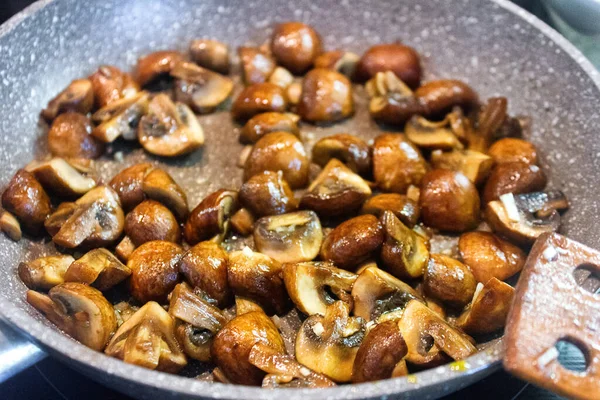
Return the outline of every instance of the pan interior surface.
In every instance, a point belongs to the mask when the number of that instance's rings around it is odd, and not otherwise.
[[[510,114],[531,117],[532,127],[529,138],[538,148],[545,171],[549,173],[549,188],[563,190],[570,200],[572,209],[565,216],[561,233],[593,247],[600,248],[600,225],[593,223],[600,211],[596,187],[600,172],[600,141],[596,140],[600,119],[600,94],[598,74],[591,73],[591,66],[573,47],[556,38],[557,34],[528,14],[503,0],[360,1],[238,1],[234,2],[179,0],[108,0],[96,1],[56,0],[37,3],[0,28],[0,183],[3,188],[15,172],[35,157],[45,154],[45,124],[39,121],[39,113],[46,103],[73,79],[89,75],[102,63],[130,70],[139,56],[159,49],[185,49],[194,38],[214,38],[229,44],[232,50],[243,44],[261,44],[269,38],[274,23],[298,19],[311,24],[323,37],[326,49],[344,49],[360,53],[373,44],[399,40],[416,48],[422,56],[425,79],[452,78],[465,80],[484,98],[499,95],[508,97]],[[157,392],[189,398],[305,398],[374,398],[397,395],[407,398],[438,397],[465,386],[492,371],[502,356],[502,339],[493,341],[459,368],[450,364],[406,378],[319,390],[270,390],[208,383],[130,366],[91,350],[63,335],[25,302],[25,288],[15,272],[19,262],[53,251],[47,239],[13,242],[0,235],[0,309],[7,319],[53,354],[73,364],[92,377],[112,387],[141,398],[155,397]],[[176,161],[154,158],[135,146],[114,145],[96,167],[105,182],[120,169],[144,160],[160,163],[184,188],[193,207],[207,194],[221,187],[236,188],[241,183],[241,170],[235,166],[241,146],[238,142],[239,126],[232,122],[228,111],[199,117],[207,139],[203,149]],[[368,140],[380,134],[380,128],[369,119],[365,97],[359,97],[356,117],[328,127],[302,126],[308,147],[321,137],[345,131]]]

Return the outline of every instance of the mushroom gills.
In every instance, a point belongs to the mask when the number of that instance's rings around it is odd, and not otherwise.
[[[70,282],[78,282],[91,285],[102,291],[109,289],[122,281],[131,275],[131,270],[117,259],[111,252],[103,248],[99,248],[90,251],[69,266],[65,274],[65,281]]]
[[[170,74],[176,78],[175,87],[175,99],[190,106],[193,110],[199,113],[207,113],[211,112],[222,104],[230,95],[233,89],[233,81],[229,78],[218,73],[189,62],[180,62],[171,70]]]
[[[49,289],[65,282],[65,274],[69,267],[75,260],[71,255],[56,255],[43,257],[27,262],[20,262],[18,269],[18,273],[20,278],[29,289]]]
[[[137,139],[137,129],[142,116],[148,112],[149,96],[148,92],[143,91],[132,97],[117,100],[102,108],[92,115],[92,119],[99,124],[91,133],[103,142],[108,143],[115,141],[117,138],[122,137],[126,140],[133,140]]]
[[[34,161],[27,165],[26,170],[32,173],[45,189],[60,196],[73,197],[82,195],[86,193],[97,185],[95,180],[82,174],[62,158],[54,158],[49,161],[43,162]]]

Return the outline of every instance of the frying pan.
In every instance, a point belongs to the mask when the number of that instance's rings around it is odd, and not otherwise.
[[[600,121],[600,77],[588,61],[570,44],[542,22],[505,0],[351,1],[274,1],[112,0],[84,1],[69,0],[46,0],[35,4],[0,27],[0,185],[5,186],[16,170],[45,151],[43,136],[47,128],[37,117],[45,103],[75,78],[89,75],[101,63],[131,68],[139,55],[160,49],[185,49],[192,38],[213,37],[231,44],[232,48],[246,43],[259,44],[268,38],[273,23],[298,19],[312,24],[323,36],[327,49],[342,48],[360,53],[372,44],[399,39],[417,48],[422,56],[427,79],[449,77],[465,80],[484,98],[495,95],[508,96],[511,113],[531,116],[534,126],[528,138],[537,145],[550,180],[549,187],[565,191],[573,206],[564,219],[563,234],[593,247],[600,248],[600,224],[593,223],[600,211],[597,184],[600,177],[600,142],[596,136]],[[274,399],[284,396],[289,399],[343,399],[394,397],[413,398],[437,398],[482,378],[498,368],[503,354],[503,338],[495,338],[484,344],[482,351],[466,360],[462,367],[447,365],[406,377],[372,383],[316,390],[299,389],[273,390],[208,383],[186,377],[170,375],[133,366],[91,350],[62,334],[25,302],[25,288],[15,273],[19,260],[34,258],[53,251],[47,241],[26,239],[16,243],[0,237],[0,312],[7,322],[44,350],[99,382],[138,398],[177,396],[183,398]],[[234,165],[241,146],[237,141],[238,131],[227,112],[200,117],[207,138],[204,149],[177,161],[157,160],[135,146],[113,145],[107,157],[98,163],[98,173],[104,180],[129,164],[147,160],[161,163],[187,191],[191,205],[196,205],[203,196],[220,187],[238,187],[242,173]],[[369,119],[363,99],[354,118],[330,127],[303,126],[304,136],[316,138],[345,130],[367,139],[377,136],[379,128]],[[124,159],[113,154],[124,153]],[[198,371],[187,371],[192,377]]]

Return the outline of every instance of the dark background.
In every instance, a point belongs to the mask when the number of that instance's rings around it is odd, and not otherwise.
[[[7,400],[20,399],[67,400],[86,398],[86,400],[109,400],[114,399],[125,400],[129,398],[100,385],[49,357],[0,385],[0,397]],[[500,399],[532,399],[557,400],[562,398],[512,377],[504,372],[500,371],[487,378],[461,391],[447,397],[446,400],[455,400],[469,398]],[[34,1],[28,0],[0,0],[0,24]],[[515,2],[535,13],[545,20],[544,13],[534,0],[516,0]]]

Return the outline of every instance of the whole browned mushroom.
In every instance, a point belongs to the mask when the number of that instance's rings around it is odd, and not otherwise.
[[[477,283],[475,277],[469,268],[461,262],[450,257],[439,254],[433,254],[430,258],[425,271],[424,281],[424,290],[426,294],[435,298],[453,307],[464,307],[471,299],[475,291]]]
[[[405,193],[410,185],[419,185],[423,177],[427,171],[427,166],[426,162],[418,148],[408,141],[404,135],[387,133],[379,136],[375,139],[373,147],[373,173],[375,181],[380,189],[387,192]]]
[[[474,114],[473,119],[473,127],[475,128],[468,131],[466,137],[469,149],[481,152],[487,152],[491,144],[501,133],[503,126],[506,126],[506,121],[510,119],[507,113],[508,105],[507,99],[503,97],[494,97],[488,99],[486,103],[481,106]]]
[[[91,111],[94,105],[94,94],[92,82],[88,79],[79,79],[73,81],[61,92],[49,102],[41,114],[44,119],[49,122],[53,120],[59,115],[66,112],[72,112],[86,114]]]
[[[141,163],[139,164],[135,164],[123,170],[113,177],[109,184],[112,189],[116,191],[119,196],[123,209],[127,212],[129,211],[147,198],[142,188],[144,178],[154,167],[149,163]]]
[[[513,162],[523,162],[529,164],[537,164],[537,150],[533,144],[525,140],[517,138],[503,138],[492,144],[488,151],[488,155],[491,156],[495,163],[498,164]]]
[[[243,79],[246,85],[250,85],[267,82],[277,65],[271,56],[271,55],[259,48],[253,47],[240,47],[238,50],[242,71]]]
[[[445,169],[462,173],[472,182],[478,186],[485,182],[494,164],[494,160],[489,156],[481,152],[470,150],[456,150],[448,152],[443,152],[440,150],[436,150],[431,153],[431,163],[434,169]]]
[[[96,181],[89,177],[83,175],[62,158],[54,158],[48,161],[34,161],[27,165],[25,169],[33,174],[43,187],[50,192],[59,196],[70,197],[76,197],[84,194],[96,186]]]
[[[159,156],[172,157],[187,154],[201,147],[204,143],[204,132],[196,116],[189,107],[182,103],[173,103],[166,94],[158,94],[148,103],[148,113],[141,118],[138,127],[138,138],[140,143],[146,151]]]
[[[168,207],[179,221],[185,220],[189,213],[189,209],[186,195],[183,190],[167,172],[161,169],[148,168],[145,172],[142,182],[142,192],[149,198],[157,201]],[[137,194],[137,180],[134,186]],[[140,176],[143,173],[139,171]]]
[[[294,194],[289,185],[283,177],[282,171],[265,171],[252,177],[240,186],[239,195],[240,203],[248,209],[257,217],[282,214],[297,210],[298,205],[294,197]]]
[[[230,66],[229,51],[227,44],[215,40],[207,39],[198,39],[191,42],[189,50],[192,61],[201,66],[225,75],[228,74]]]
[[[148,112],[149,98],[149,93],[144,90],[132,96],[114,101],[102,108],[92,115],[92,120],[98,124],[92,131],[92,135],[99,140],[105,143],[110,143],[121,137],[126,140],[136,140],[140,119]]]
[[[229,285],[236,295],[243,296],[255,301],[264,308],[268,314],[281,314],[287,310],[289,305],[289,301],[282,277],[282,266],[280,262],[264,254],[254,252],[247,247],[240,251],[236,251],[229,254],[229,260],[227,268],[227,272]]]
[[[420,85],[421,77],[421,68],[419,55],[414,48],[398,43],[376,45],[368,49],[362,56],[356,67],[354,78],[360,82],[365,82],[379,72],[391,71],[399,78],[410,87],[414,89]]]
[[[343,222],[327,235],[322,245],[320,254],[322,259],[331,261],[340,267],[346,269],[352,269],[370,257],[373,253],[379,249],[384,240],[384,231],[378,219],[372,215],[361,215]]]
[[[9,212],[17,218],[24,230],[28,233],[36,235],[43,229],[44,222],[52,210],[50,199],[41,185],[30,172],[20,169],[11,179],[2,195],[2,205],[5,210]]]
[[[170,210],[159,202],[152,200],[146,200],[139,204],[126,216],[124,229],[126,234],[131,240],[136,247],[153,240],[161,240],[179,243],[181,239],[181,233],[178,222]]]
[[[257,114],[268,112],[285,112],[288,106],[287,97],[282,87],[272,83],[267,82],[263,83],[258,83],[250,85],[244,88],[233,103],[231,111],[234,118],[240,120],[246,120]]]
[[[340,161],[332,158],[321,172],[310,185],[307,192],[303,195],[300,203],[301,207],[313,210],[322,216],[330,217],[354,213],[372,193],[368,184],[358,175],[353,172]]]
[[[516,194],[535,192],[543,190],[546,185],[547,181],[546,175],[538,166],[519,161],[515,162],[500,163],[493,168],[487,180],[483,190],[482,196],[484,205],[494,200],[498,200],[501,195],[509,193]]]
[[[102,291],[107,290],[121,282],[131,275],[131,270],[117,259],[111,252],[103,248],[98,248],[90,251],[69,265],[65,273],[64,278],[65,282],[77,282],[91,285]]]
[[[423,221],[427,226],[446,231],[461,232],[473,229],[478,225],[480,218],[480,199],[477,189],[469,179],[461,173],[442,169],[437,169],[429,172],[424,176],[421,185],[421,191],[419,203]]]
[[[385,269],[393,275],[401,279],[412,279],[421,277],[423,275],[429,256],[427,244],[424,238],[406,226],[390,211],[386,210],[381,216],[380,221],[385,233],[385,238],[381,250],[381,258]]]
[[[229,225],[229,219],[238,208],[238,193],[234,191],[224,189],[220,189],[206,196],[194,209],[190,214],[184,226],[184,235],[187,242],[192,245],[205,240],[215,240],[220,243],[228,231]]]
[[[316,68],[307,73],[303,80],[301,97],[297,108],[297,112],[303,120],[311,122],[335,122],[346,118],[350,116],[354,113],[354,104],[352,86],[347,77],[335,71],[321,68]]]
[[[470,269],[478,282],[485,283],[492,278],[496,278],[500,280],[504,280],[514,275],[522,269],[527,255],[518,247],[508,242],[489,232],[468,232],[461,235],[458,244],[461,259]]]
[[[150,301],[165,302],[168,294],[172,291],[178,281],[179,276],[177,265],[183,253],[181,247],[171,242],[163,241],[152,241],[143,244],[134,251],[129,258],[127,266],[131,271],[130,287],[131,295],[142,304]]]
[[[286,22],[276,26],[271,39],[271,51],[279,64],[283,66],[295,74],[301,74],[307,71],[313,64],[317,56],[321,53],[322,49],[321,39],[318,33],[309,25],[299,22]]]
[[[74,112],[67,112],[58,116],[53,122],[48,132],[48,147],[52,155],[59,157],[93,159],[97,158],[104,153],[105,148],[102,142],[91,135],[92,129],[92,125],[90,119],[84,115]]]
[[[255,144],[246,161],[244,172],[244,180],[248,180],[255,175],[267,171],[282,171],[283,177],[289,184],[292,189],[302,188],[307,184],[309,175],[309,161],[302,143],[297,137],[290,133],[286,132],[273,132],[265,135]]]
[[[103,65],[87,79],[91,82],[94,95],[95,103],[96,108],[101,108],[106,106],[121,99],[133,97],[139,92],[140,88],[133,78],[130,74],[122,71],[118,67],[107,65]]]
[[[74,203],[59,209],[48,218],[45,223],[47,230],[52,236],[53,243],[66,248],[75,248],[80,246],[99,247],[111,244],[119,238],[124,229],[124,216],[118,196],[109,186],[98,186],[88,192]]]
[[[60,255],[42,257],[26,262],[20,262],[18,268],[18,276],[29,289],[49,289],[65,282],[65,273],[69,267],[75,260],[71,255]]]
[[[179,262],[178,267],[184,278],[195,290],[200,290],[210,298],[216,301],[217,305],[222,308],[228,306],[231,302],[233,298],[231,290],[228,283],[227,273],[228,265],[228,255],[217,243],[205,241],[207,242],[201,242],[190,248],[183,256]]]
[[[266,134],[274,132],[288,132],[298,136],[299,134],[298,122],[299,118],[296,114],[275,112],[266,112],[254,116],[247,121],[240,133],[240,141],[243,143],[255,143]]]
[[[268,346],[278,353],[285,354],[284,342],[273,322],[262,311],[252,311],[238,316],[227,323],[219,332],[214,339],[211,351],[212,359],[229,381],[233,383],[249,385],[260,385],[266,373],[250,363],[249,356],[253,347],[258,343]]]
[[[415,90],[415,95],[421,104],[424,106],[425,114],[431,116],[442,115],[452,110],[452,107],[459,106],[465,109],[471,108],[477,105],[478,101],[478,97],[474,90],[464,82],[457,80],[436,80],[425,83]]]
[[[381,217],[385,211],[390,211],[404,224],[409,227],[413,227],[418,221],[420,214],[420,210],[417,202],[409,198],[408,196],[395,193],[382,193],[369,198],[363,205],[360,211],[361,214],[372,214],[378,217]]]
[[[81,343],[97,351],[102,351],[109,339],[116,329],[117,323],[113,307],[98,290],[80,283],[69,282],[61,284],[50,289],[49,294],[45,295],[31,290],[27,291],[27,302],[39,311],[54,324]]]
[[[210,113],[226,101],[229,97],[233,89],[233,81],[229,78],[218,73],[202,67],[190,62],[180,62],[171,70],[170,75],[176,78],[175,87],[175,100],[185,104],[192,108],[195,112],[203,114]]]
[[[140,86],[146,85],[160,78],[169,74],[176,64],[184,60],[184,55],[176,51],[157,51],[144,56],[138,59],[136,70],[134,74],[135,77]]]
[[[145,368],[167,372],[176,373],[188,363],[175,336],[173,319],[158,303],[150,301],[133,314],[128,320],[121,325],[104,350],[107,355],[120,359],[127,363],[137,365]]]
[[[353,171],[363,176],[368,176],[371,172],[371,151],[368,145],[361,139],[355,136],[348,134],[342,133],[325,137],[315,143],[312,150],[312,161],[324,168],[332,158],[338,159],[345,164]]]

